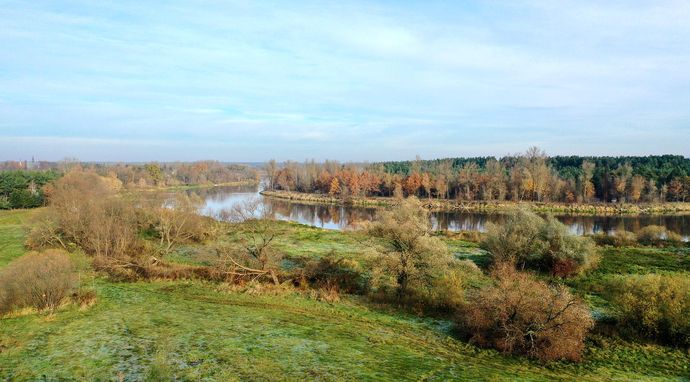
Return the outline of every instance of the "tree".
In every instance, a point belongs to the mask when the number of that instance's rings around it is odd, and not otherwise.
[[[150,163],[146,165],[146,170],[149,175],[153,181],[155,185],[159,185],[162,181],[163,179],[163,175],[162,171],[160,167],[157,163]]]
[[[641,200],[642,192],[645,186],[645,180],[642,176],[636,175],[631,178],[628,187],[628,194],[631,202],[637,203]]]
[[[275,248],[273,244],[279,233],[274,224],[272,211],[257,198],[235,206],[231,216],[233,221],[239,224],[236,233],[239,239],[231,247],[218,247],[218,253],[220,257],[220,266],[226,273],[232,277],[255,279],[266,276],[270,277],[275,284],[279,284],[277,269],[282,258],[282,254]]]
[[[339,181],[337,177],[333,177],[330,183],[329,190],[328,192],[330,196],[334,196],[339,195],[341,191]]]
[[[669,201],[684,201],[685,197],[684,193],[685,194],[682,180],[679,178],[675,178],[667,185],[667,193]]]
[[[582,166],[581,164],[582,172],[580,183],[581,185],[581,197],[583,202],[590,202],[595,193],[594,185],[592,182],[596,165],[589,161],[583,161]]]
[[[296,183],[294,169],[287,167],[282,169],[277,172],[275,182],[281,189],[289,191],[294,190]]]
[[[408,196],[416,196],[416,195],[422,184],[422,179],[419,173],[415,172],[405,179],[403,187]]]
[[[486,169],[487,185],[488,191],[486,195],[489,200],[495,199],[500,200],[504,200],[506,195],[505,170],[504,166],[499,162],[492,158],[486,164]]]
[[[617,169],[613,173],[613,182],[614,190],[619,202],[624,202],[626,198],[626,192],[628,188],[628,183],[632,175],[632,166],[626,162],[625,164],[619,165]]]
[[[154,220],[155,229],[159,236],[159,244],[164,254],[168,254],[172,249],[177,244],[189,241],[202,241],[207,235],[207,230],[205,220],[198,212],[203,202],[197,195],[190,196],[184,193],[178,193],[174,197],[164,201],[157,206],[153,208]]]
[[[270,159],[266,164],[265,168],[267,173],[268,187],[271,190],[275,189],[274,188],[276,174],[278,170],[277,165],[275,159]]]
[[[476,177],[478,173],[478,167],[476,163],[472,162],[466,162],[463,166],[458,173],[458,184],[460,187],[460,192],[464,200],[473,200],[475,195]]]
[[[546,162],[547,156],[545,152],[536,147],[531,147],[526,153],[524,165],[530,180],[529,184],[532,186],[528,188],[532,193],[532,200],[542,201],[544,195],[547,191],[547,184],[550,173],[550,170]]]
[[[418,199],[414,197],[401,200],[400,204],[391,209],[381,212],[374,223],[368,229],[368,234],[381,240],[382,245],[377,248],[378,256],[375,273],[377,277],[376,285],[386,285],[392,282],[395,286],[397,301],[402,302],[408,298],[414,289],[423,288],[429,284],[443,273],[442,265],[447,263],[450,259],[447,247],[441,240],[431,235],[431,227],[428,213],[421,205]]]
[[[437,176],[434,183],[434,187],[436,190],[436,194],[437,198],[447,198],[448,190],[448,184],[447,180],[443,174]]]

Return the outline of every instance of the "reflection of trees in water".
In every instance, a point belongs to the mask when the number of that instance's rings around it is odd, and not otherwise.
[[[301,204],[284,200],[263,198],[264,207],[271,210],[274,217],[326,228],[347,228],[375,218],[376,210],[371,208],[357,207],[348,207],[333,205]],[[690,234],[690,215],[670,216],[586,216],[562,215],[555,218],[570,227],[571,232],[582,235],[601,232],[610,233],[623,229],[628,231],[635,232],[648,225],[658,225],[663,226],[688,238]],[[431,214],[432,225],[437,229],[456,231],[460,230],[475,231],[485,231],[487,223],[503,224],[506,218],[506,214],[495,214],[460,212],[436,212]],[[189,194],[195,194],[205,199],[209,208],[214,211],[208,211],[210,216],[219,216],[220,208],[228,208],[231,204],[257,196],[257,186],[224,186],[220,187],[204,188],[185,190]]]
[[[254,194],[258,192],[257,185],[243,185],[241,186],[228,186],[208,187],[194,188],[185,190],[186,193],[191,196],[192,194],[197,195],[205,200],[212,201],[219,203],[225,200],[230,196],[238,194]]]
[[[281,219],[281,218],[321,227],[326,227],[343,228],[354,225],[361,222],[373,220],[375,216],[375,210],[362,208],[350,208],[334,205],[317,205],[293,203],[281,200],[273,200],[265,199],[266,203],[272,203],[275,213],[274,217]]]

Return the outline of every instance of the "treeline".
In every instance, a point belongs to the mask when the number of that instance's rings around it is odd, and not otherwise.
[[[322,164],[309,161],[302,164],[287,162],[280,166],[273,160],[266,165],[269,188],[293,191],[329,194],[333,196],[390,196],[397,195],[473,201],[523,201],[581,203],[604,202],[637,202],[690,201],[690,158],[674,155],[635,157],[608,157],[550,156],[534,146],[522,154],[497,159],[493,157],[459,158],[376,163],[372,164],[344,164],[328,161]]]
[[[215,161],[200,161],[191,163],[158,163],[136,164],[121,163],[117,164],[97,164],[90,166],[100,175],[118,178],[126,188],[196,185],[202,185],[249,181],[257,181],[259,177],[257,170],[246,165],[236,164],[227,164]]]
[[[103,176],[128,189],[193,185],[203,185],[250,181],[258,181],[259,176],[257,170],[246,165],[232,164],[226,164],[214,161],[204,161],[189,163],[108,164],[84,163],[70,160],[56,163],[50,166],[39,165],[33,162],[2,162],[0,169],[0,209],[29,208],[39,207],[45,204],[45,187],[50,183],[71,171],[91,172]],[[27,163],[33,163],[28,168],[50,168],[47,170],[27,170]]]
[[[30,171],[13,170],[9,171],[0,171],[0,209],[33,208],[44,205],[45,197],[43,187],[50,182],[58,178],[60,174],[56,171],[52,170],[46,171]]]

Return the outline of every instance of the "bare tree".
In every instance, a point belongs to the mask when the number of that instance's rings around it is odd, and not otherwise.
[[[263,204],[259,199],[254,199],[235,206],[230,213],[230,219],[238,224],[236,232],[238,239],[233,245],[220,247],[218,251],[221,266],[229,276],[247,279],[255,279],[265,276],[269,276],[275,284],[279,284],[277,270],[282,254],[273,247],[274,240],[279,236],[273,220],[273,214],[268,205]]]
[[[277,163],[276,163],[275,159],[272,159],[267,162],[265,167],[267,174],[268,182],[268,186],[269,190],[273,190],[274,188],[275,180],[278,169]]]
[[[201,241],[206,235],[206,225],[203,218],[198,213],[202,200],[196,195],[189,196],[184,193],[178,193],[174,197],[167,200],[159,206],[153,209],[155,228],[159,236],[159,244],[164,254],[169,253],[175,245],[188,241]]]

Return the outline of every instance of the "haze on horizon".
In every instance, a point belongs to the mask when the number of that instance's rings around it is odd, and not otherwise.
[[[537,145],[551,154],[615,155],[690,154],[690,3],[685,1],[522,1],[415,2],[253,2],[247,1],[205,2],[73,1],[1,1],[0,16],[0,160],[76,158],[99,161],[197,160],[254,161],[314,158],[364,161],[484,155],[502,156]]]

